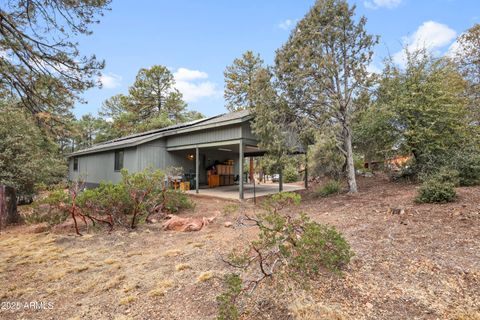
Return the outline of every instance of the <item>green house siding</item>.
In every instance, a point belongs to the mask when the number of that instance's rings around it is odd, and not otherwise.
[[[220,142],[226,142],[240,139],[242,137],[242,133],[241,124],[236,124],[238,125],[233,125],[224,127],[220,127],[214,128],[171,136],[168,137],[167,142],[167,148],[173,149],[171,148],[187,147],[197,145]]]
[[[164,139],[159,139],[137,146],[137,165],[138,163],[137,170],[140,171],[150,167],[153,168],[162,168],[162,169],[166,167],[165,163],[166,159],[165,157],[166,149],[166,144]]]
[[[70,158],[69,169],[69,179],[73,181],[83,181],[89,183],[97,184],[103,181],[110,181],[115,183],[121,181],[121,173],[114,170],[115,151],[108,151],[99,153],[80,156],[77,157],[78,161],[78,171],[73,171],[73,158]],[[136,147],[132,148],[124,149],[124,168],[125,168],[133,172],[137,171],[137,154]]]

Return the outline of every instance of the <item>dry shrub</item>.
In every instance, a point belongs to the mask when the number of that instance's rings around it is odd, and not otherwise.
[[[164,296],[168,290],[174,286],[174,284],[173,280],[167,279],[165,279],[158,282],[156,287],[150,291],[149,290],[149,295],[153,297]]]
[[[478,311],[460,311],[462,312],[458,312],[450,319],[455,320],[480,320],[480,312]]]
[[[320,302],[312,301],[314,300],[310,298],[302,297],[295,300],[289,307],[289,309],[295,319],[308,320],[315,320],[319,319],[328,320],[344,320],[347,318],[340,311],[335,309]]]
[[[137,299],[133,296],[128,296],[123,298],[119,301],[119,305],[127,305],[131,303]]]
[[[168,250],[163,253],[163,256],[168,257],[172,257],[177,256],[182,253],[181,252],[181,251],[177,249],[171,249],[173,250]]]
[[[205,282],[211,279],[214,275],[213,271],[207,271],[200,274],[197,279],[197,282]]]
[[[175,268],[176,271],[181,271],[189,269],[191,269],[191,266],[187,264],[183,263],[176,265]]]

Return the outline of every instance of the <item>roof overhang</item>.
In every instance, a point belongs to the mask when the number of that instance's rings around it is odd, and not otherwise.
[[[104,152],[118,149],[129,148],[137,146],[157,139],[169,136],[177,135],[216,128],[231,125],[240,124],[253,119],[253,116],[248,113],[244,116],[232,119],[228,119],[223,121],[216,121],[214,120],[223,116],[218,116],[209,118],[205,118],[205,120],[181,127],[169,129],[167,128],[158,132],[154,132],[150,134],[141,135],[134,135],[130,138],[126,137],[126,138],[95,145],[89,148],[77,151],[67,155],[67,158],[84,155]]]

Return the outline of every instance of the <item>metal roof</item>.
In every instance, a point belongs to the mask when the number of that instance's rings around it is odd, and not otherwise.
[[[68,157],[83,155],[122,148],[135,146],[166,136],[187,133],[193,131],[201,130],[243,122],[252,118],[248,109],[240,111],[214,116],[179,124],[135,134],[130,135],[93,145],[91,147],[74,152],[68,155]]]

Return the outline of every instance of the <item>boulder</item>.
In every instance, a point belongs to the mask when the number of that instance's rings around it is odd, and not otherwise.
[[[216,217],[212,217],[208,218],[204,217],[200,218],[184,218],[173,215],[168,215],[169,220],[165,222],[162,226],[164,230],[169,230],[186,232],[197,231],[201,230],[205,226],[212,222]]]

